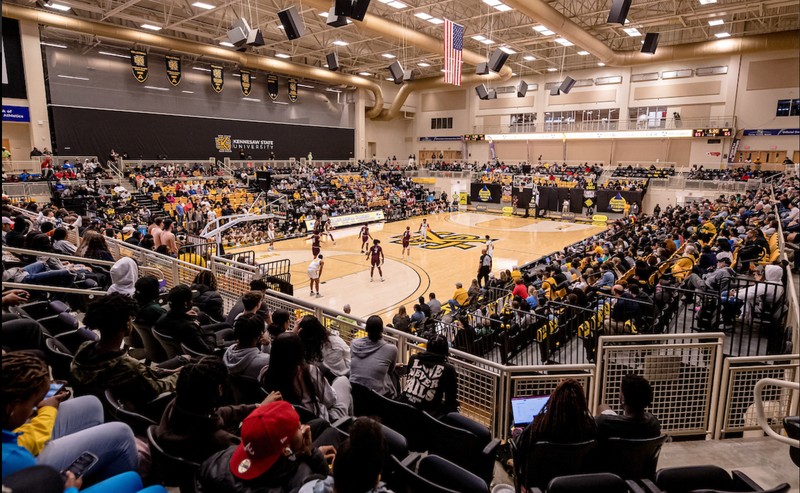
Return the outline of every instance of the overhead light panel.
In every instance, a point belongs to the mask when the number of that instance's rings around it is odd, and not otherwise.
[[[588,51],[582,50],[580,51],[578,51],[577,54],[581,56],[586,56],[590,54]]]
[[[58,75],[59,78],[71,79],[78,80],[86,81],[90,80],[89,78],[76,76],[62,75]]]
[[[382,53],[382,57],[389,59],[393,59],[397,57],[396,56],[392,54],[388,53],[384,53],[383,55]]]
[[[423,20],[428,20],[434,17],[424,12],[419,12],[414,14],[417,18],[419,18]]]
[[[155,86],[144,86],[144,88],[154,90],[165,91],[169,91],[169,89],[167,88]]]
[[[536,59],[535,57],[530,55],[527,55],[522,58],[526,61],[535,61]]]
[[[209,70],[208,68],[195,66],[191,68],[198,71],[211,72],[210,68]]]
[[[533,30],[541,34],[546,36],[553,35],[556,33],[542,25],[536,25],[538,26],[533,26]]]
[[[286,54],[282,53],[276,53],[275,56],[279,58],[286,59],[291,58],[291,55]]]
[[[228,41],[222,41],[219,44],[222,46],[229,47],[233,47],[236,46],[232,43]]]
[[[716,33],[715,35],[718,39],[722,39],[730,37],[732,35],[728,32],[719,32],[721,33]]]
[[[144,29],[155,31],[159,31],[162,30],[162,27],[156,25],[150,24],[142,24],[140,27]]]
[[[417,65],[421,67],[430,67],[430,64],[426,62],[419,62]]]
[[[305,84],[299,84],[298,82],[297,87],[301,87],[311,89],[315,89],[315,86],[313,86]]]
[[[333,88],[327,87],[326,90],[327,92],[340,93],[343,91],[339,90]]]
[[[66,12],[72,9],[70,8],[72,7],[63,4],[55,3],[49,2],[51,3],[44,3],[45,7],[55,10]]]
[[[485,39],[480,41],[481,43],[486,45],[490,45],[495,43],[493,40],[489,39]]]
[[[183,93],[190,94],[194,94],[194,91],[182,90],[181,92]]]
[[[338,46],[346,46],[350,43],[340,40],[336,40],[331,43]]]
[[[278,101],[272,101],[273,104],[287,105],[290,103]]]
[[[600,67],[604,67],[606,64],[602,62],[598,62],[598,64],[596,64]]]
[[[364,72],[359,72],[358,75],[365,76],[372,76],[372,73],[363,71]]]
[[[430,19],[427,19],[427,21],[435,25],[439,25],[444,23],[444,20],[434,17]]]
[[[628,36],[633,37],[638,37],[642,35],[640,31],[636,28],[630,27],[632,28],[624,28],[623,30]]]
[[[493,7],[500,12],[504,12],[508,11],[513,10],[510,6],[503,4],[501,4]]]
[[[261,99],[256,98],[244,97],[243,96],[242,100],[254,102],[261,102]]]
[[[327,12],[320,12],[318,15],[322,17],[328,17],[329,15],[329,13]]]
[[[387,5],[391,7],[397,9],[401,9],[406,8],[409,6],[404,3],[397,1],[392,1],[387,3]]]
[[[52,47],[65,49],[68,46],[61,44],[49,42],[40,42],[41,45],[46,46]]]
[[[279,25],[278,24],[277,29],[284,30],[285,30],[285,27],[283,25]]]
[[[483,0],[483,3],[493,7],[499,5],[503,3],[499,0]]]
[[[558,70],[558,69],[553,67],[550,67],[546,69],[548,70],[546,71],[550,72],[554,72]]]
[[[505,53],[511,55],[518,53],[509,47],[500,47],[499,49],[503,51]]]
[[[717,3],[717,0],[699,0],[699,3],[702,5],[707,5]]]
[[[108,56],[116,57],[120,58],[129,59],[130,57],[129,55],[114,53],[113,52],[99,51],[98,54]]]
[[[564,38],[558,37],[560,38],[556,38],[554,41],[559,44],[566,47],[573,46],[573,43],[568,40]]]
[[[192,4],[192,6],[203,9],[208,10],[214,9],[215,7],[216,6],[207,3],[201,2],[196,2]]]
[[[709,26],[716,26],[723,25],[725,21],[723,20],[725,19],[714,19],[708,21]]]

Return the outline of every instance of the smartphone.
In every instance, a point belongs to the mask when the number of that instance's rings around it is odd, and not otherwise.
[[[98,457],[90,452],[84,452],[71,464],[61,472],[62,476],[66,479],[67,472],[72,472],[77,479],[85,475],[88,470],[98,462]]]
[[[58,383],[51,383],[48,391],[44,398],[45,399],[52,397],[57,394],[64,388],[64,384]]]

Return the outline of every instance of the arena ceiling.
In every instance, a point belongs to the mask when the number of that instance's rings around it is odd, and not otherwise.
[[[441,75],[442,57],[405,39],[404,32],[423,33],[441,41],[444,28],[434,20],[448,18],[465,26],[464,48],[483,55],[501,46],[512,52],[508,64],[516,75],[542,74],[548,70],[571,70],[596,67],[601,61],[580,45],[565,46],[556,42],[560,34],[545,32],[537,21],[515,9],[512,5],[543,1],[614,51],[639,51],[645,33],[660,32],[660,47],[714,40],[723,32],[738,37],[800,29],[800,3],[796,0],[634,0],[625,26],[606,23],[611,0],[429,0],[372,0],[367,13],[399,24],[394,39],[366,29],[356,20],[341,28],[328,27],[324,16],[332,0],[161,0],[51,0],[56,4],[71,7],[64,15],[136,29],[146,24],[160,28],[159,34],[194,42],[217,45],[226,39],[226,30],[240,16],[262,31],[267,45],[250,51],[266,56],[287,55],[292,62],[322,67],[327,53],[337,51],[343,72],[379,79],[387,78],[386,66],[398,59],[406,69],[413,68],[420,77]],[[307,35],[290,42],[280,28],[277,12],[292,5],[297,5],[306,23]],[[89,49],[103,45],[114,45],[113,41],[45,27],[45,39],[81,43]],[[10,0],[15,4],[54,12],[40,1]],[[473,71],[466,63],[465,72]]]

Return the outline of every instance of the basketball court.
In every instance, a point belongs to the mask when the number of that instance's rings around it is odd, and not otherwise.
[[[354,315],[362,317],[377,313],[388,321],[400,305],[405,305],[410,315],[415,301],[421,295],[433,291],[443,303],[450,299],[455,289],[455,282],[462,282],[466,289],[477,274],[478,263],[487,233],[494,241],[494,271],[509,269],[563,248],[568,245],[604,230],[598,226],[519,217],[503,217],[491,214],[463,212],[424,216],[430,225],[427,245],[423,247],[417,233],[423,217],[398,222],[369,224],[372,238],[380,239],[386,260],[383,269],[385,282],[381,282],[376,268],[374,282],[370,282],[370,263],[365,254],[360,253],[359,226],[333,230],[335,245],[327,237],[322,240],[324,263],[320,289],[322,297],[312,297],[315,303],[338,310],[350,303]],[[284,259],[290,259],[294,296],[310,301],[307,268],[312,258],[310,240],[302,238],[276,242],[274,251],[269,252],[266,244],[234,250],[255,250],[258,263]],[[411,244],[411,259],[402,259],[400,238],[407,225],[413,233]]]

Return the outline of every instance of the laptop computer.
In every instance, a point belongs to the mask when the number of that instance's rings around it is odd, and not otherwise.
[[[512,414],[514,427],[524,427],[533,421],[534,417],[538,415],[548,401],[550,396],[545,394],[544,396],[539,396],[512,398],[511,402],[512,406]]]

